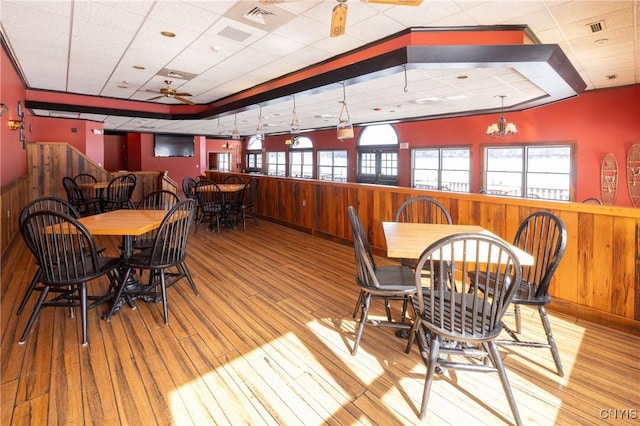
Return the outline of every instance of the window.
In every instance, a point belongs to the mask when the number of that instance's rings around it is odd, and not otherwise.
[[[293,139],[293,143],[290,146],[290,169],[289,176],[292,177],[312,179],[313,175],[313,145],[311,140],[308,137],[300,136]]]
[[[412,151],[412,187],[426,189],[449,190],[459,192],[469,192],[470,188],[470,148],[435,148],[433,149],[416,149]]]
[[[489,193],[531,198],[538,198],[569,201],[570,197],[572,161],[572,147],[568,145],[545,145],[539,146],[528,145],[524,146],[490,147],[485,148],[485,171],[484,176],[485,190]]]
[[[338,150],[336,151],[318,151],[318,179],[323,180],[346,182],[347,180],[347,150]]]
[[[360,134],[358,142],[358,182],[381,184],[396,185],[398,181],[398,154],[399,142],[395,129],[390,125],[386,124],[384,125],[375,125],[364,128]]]
[[[286,176],[286,154],[283,150],[279,152],[267,152],[267,175],[274,176]]]
[[[230,168],[231,154],[229,153],[218,153],[217,156],[217,169],[220,171],[229,171],[232,169]]]
[[[255,136],[251,136],[247,145],[246,164],[246,172],[262,172],[262,139]]]

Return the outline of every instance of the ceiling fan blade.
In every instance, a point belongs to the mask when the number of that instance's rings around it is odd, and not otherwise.
[[[192,96],[192,94],[184,92],[182,93],[174,93],[173,96]]]
[[[165,96],[162,95],[161,95],[148,99],[147,100],[147,101],[151,101],[156,100]]]
[[[195,105],[195,103],[189,100],[179,96],[174,96],[174,100],[175,99],[181,102],[191,105]]]

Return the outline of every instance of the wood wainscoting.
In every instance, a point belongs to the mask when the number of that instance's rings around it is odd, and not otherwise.
[[[636,270],[638,251],[636,229],[640,224],[640,209],[632,208],[487,195],[425,190],[390,186],[344,183],[241,174],[242,178],[255,177],[260,180],[256,205],[259,216],[329,239],[346,242],[351,240],[351,231],[346,209],[350,205],[355,206],[372,245],[377,254],[384,255],[386,246],[382,226],[382,221],[392,221],[396,210],[401,203],[412,196],[427,195],[441,202],[449,211],[455,224],[480,225],[511,242],[521,221],[530,214],[539,210],[549,211],[559,216],[567,226],[568,242],[564,257],[553,279],[551,290],[554,300],[549,308],[591,321],[640,335],[640,278]],[[213,180],[220,181],[230,173],[206,172]]]

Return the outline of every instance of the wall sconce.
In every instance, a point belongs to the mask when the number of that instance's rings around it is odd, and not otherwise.
[[[227,149],[229,150],[233,149],[233,145],[228,142],[225,142],[222,146],[223,149]]]
[[[0,103],[0,116],[1,116],[6,112],[8,111],[8,107],[3,103]]]
[[[23,122],[19,120],[8,120],[8,125],[11,131],[12,130],[17,130],[21,128],[23,124]]]

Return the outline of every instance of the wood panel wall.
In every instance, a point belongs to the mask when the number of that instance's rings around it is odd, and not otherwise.
[[[512,240],[519,225],[526,216],[538,210],[546,210],[558,215],[567,226],[568,242],[564,257],[553,279],[551,290],[554,299],[550,308],[601,324],[640,334],[640,295],[637,230],[640,226],[640,209],[484,195],[455,193],[446,191],[432,191],[397,187],[283,178],[258,175],[259,185],[257,200],[257,213],[264,218],[292,226],[307,232],[347,243],[351,242],[351,229],[347,214],[347,206],[355,206],[372,245],[377,254],[385,255],[386,245],[382,229],[382,221],[392,221],[397,207],[408,198],[419,195],[428,195],[440,201],[450,212],[454,223],[479,225],[508,240]],[[229,173],[207,172],[214,181],[222,181]]]
[[[56,196],[66,200],[66,193],[62,185],[62,179],[66,176],[75,176],[81,173],[92,174],[99,181],[107,181],[119,175],[131,173],[136,174],[136,185],[132,198],[135,203],[139,202],[145,195],[156,190],[165,189],[177,193],[177,187],[175,181],[166,176],[164,171],[136,172],[118,172],[110,173],[72,146],[65,143],[39,143],[27,143],[27,167],[28,175],[15,180],[1,189],[0,210],[2,215],[1,228],[1,247],[3,255],[10,244],[19,233],[18,220],[22,208],[30,201],[41,196]]]

